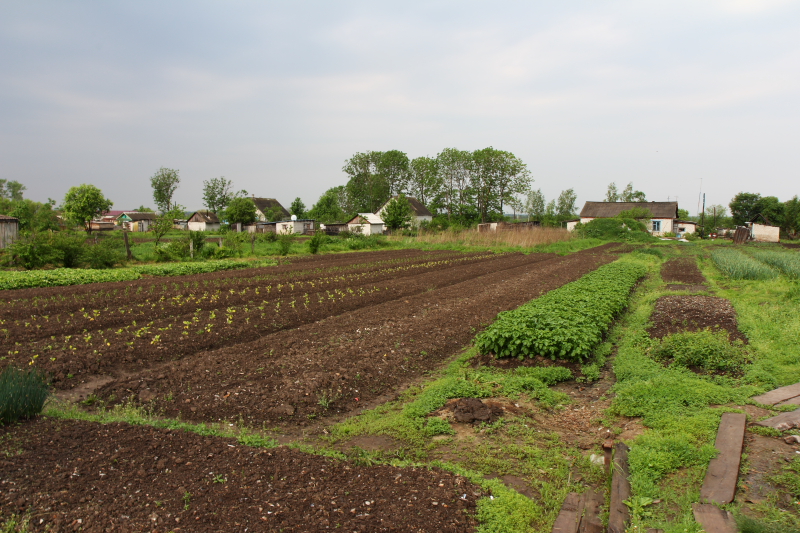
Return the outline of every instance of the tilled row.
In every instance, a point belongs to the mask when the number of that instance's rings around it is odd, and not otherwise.
[[[579,253],[497,271],[457,283],[416,293],[341,314],[298,328],[267,335],[255,341],[203,352],[104,386],[98,393],[103,399],[120,401],[132,396],[142,402],[149,402],[169,416],[199,421],[243,418],[250,425],[272,424],[305,425],[313,418],[352,411],[409,383],[426,372],[440,367],[443,361],[469,342],[479,330],[501,311],[514,308],[546,292],[578,278],[615,258],[601,253]]]

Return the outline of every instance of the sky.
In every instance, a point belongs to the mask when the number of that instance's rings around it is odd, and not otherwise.
[[[180,170],[181,182],[174,199],[189,209],[202,209],[202,181],[222,175],[256,196],[276,198],[287,207],[298,196],[310,207],[326,189],[346,183],[343,162],[357,152],[398,149],[412,157],[435,155],[447,146],[469,151],[490,146],[515,153],[527,166],[548,201],[569,187],[576,191],[579,203],[602,200],[611,181],[621,189],[630,181],[652,201],[676,200],[694,215],[701,190],[708,204],[725,204],[740,190],[787,199],[800,193],[800,2],[774,0],[505,2],[471,1],[378,2],[336,1],[70,1],[4,0],[0,5],[0,177],[26,184],[26,198],[61,201],[69,188],[87,182],[100,187],[118,210],[154,205],[149,179],[161,166]]]

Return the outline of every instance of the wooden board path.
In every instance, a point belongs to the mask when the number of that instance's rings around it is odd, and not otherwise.
[[[775,403],[776,406],[795,405],[800,405],[800,396],[795,396],[797,397],[794,397],[776,404]]]
[[[754,423],[757,425],[774,428],[782,431],[798,427],[800,427],[800,409],[797,410],[780,414],[774,417]]]
[[[778,388],[761,395],[752,397],[752,400],[765,405],[774,405],[778,403],[786,401],[793,398],[800,397],[800,383],[795,384]]]
[[[746,421],[746,415],[742,413],[724,413],[721,418],[715,444],[719,454],[709,464],[700,494],[701,501],[722,504],[733,502],[738,478]]]
[[[582,494],[568,493],[552,529],[552,533],[603,533],[604,529],[600,516],[600,510],[604,503],[604,499],[602,494],[589,489]]]
[[[728,511],[725,511],[711,504],[703,504],[695,503],[693,506],[693,512],[695,520],[702,526],[706,533],[738,533],[738,528],[732,514]]]
[[[631,486],[628,478],[629,474],[628,455],[629,448],[622,442],[616,444],[613,460],[613,469],[611,493],[609,511],[608,533],[624,533],[630,518],[629,508],[623,502],[631,497]]]

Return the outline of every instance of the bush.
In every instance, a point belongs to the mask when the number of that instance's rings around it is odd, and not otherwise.
[[[88,265],[94,269],[106,269],[111,268],[124,260],[125,256],[121,242],[111,239],[104,239],[93,245],[86,245],[84,253],[84,257]]]
[[[284,256],[290,253],[293,244],[297,236],[293,233],[287,234],[282,234],[277,238],[278,244],[278,251],[279,255]]]
[[[634,219],[626,218],[597,218],[585,224],[577,224],[575,230],[579,236],[586,238],[596,238],[608,240],[619,240],[629,242],[650,242],[657,239],[648,233],[645,224]]]
[[[258,234],[257,239],[259,243],[273,243],[277,241],[278,237],[275,232],[266,232]]]
[[[686,368],[697,368],[709,371],[734,371],[741,370],[748,361],[747,354],[741,341],[730,342],[728,333],[724,331],[707,331],[677,333],[664,337],[661,342],[651,349],[650,356],[656,361]]]
[[[189,240],[192,244],[195,256],[200,256],[203,249],[206,243],[205,237],[205,233],[201,231],[193,231],[189,230]]]
[[[59,253],[62,266],[66,268],[77,268],[82,264],[86,251],[87,246],[85,242],[87,238],[83,235],[77,235],[66,231],[54,233],[52,240],[52,246]]]
[[[7,367],[0,374],[0,424],[7,425],[23,418],[30,418],[40,413],[49,394],[49,386],[43,374],[35,368],[26,372],[12,367]]]
[[[50,234],[46,233],[39,233],[24,235],[13,242],[7,249],[4,262],[9,266],[20,266],[27,270],[31,270],[43,267],[49,264],[56,264],[61,263],[62,258],[60,252],[52,246],[52,239]]]
[[[498,314],[496,321],[476,338],[476,344],[481,353],[493,353],[498,357],[543,355],[555,359],[559,357],[575,361],[581,361],[589,357],[594,347],[599,344],[614,318],[627,304],[630,293],[637,281],[647,273],[646,267],[630,262],[616,262],[601,267],[577,280],[552,291],[516,309]]]
[[[323,232],[319,231],[314,234],[314,235],[308,242],[309,250],[311,254],[317,254],[321,246],[329,241],[329,238]]]

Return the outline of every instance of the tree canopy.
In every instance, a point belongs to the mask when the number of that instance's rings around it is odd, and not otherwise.
[[[409,227],[412,216],[412,208],[407,198],[402,193],[395,198],[392,198],[387,204],[382,214],[382,218],[388,229],[399,229]]]
[[[301,219],[305,217],[307,213],[305,204],[303,202],[300,197],[296,197],[293,201],[291,205],[289,210],[291,214],[295,215],[297,218]]]
[[[317,202],[307,214],[307,216],[323,224],[340,223],[344,223],[350,218],[348,213],[345,212],[343,207],[345,200],[346,193],[344,185],[329,189],[321,195]]]
[[[91,233],[91,220],[101,215],[110,210],[113,205],[112,201],[104,197],[102,191],[94,185],[88,184],[83,184],[69,189],[64,199],[62,210],[66,218],[78,224],[82,225],[87,233]]]
[[[252,224],[256,219],[256,207],[251,198],[245,197],[238,197],[231,200],[224,212],[224,219],[230,224],[234,224],[238,223],[245,224]]]
[[[172,197],[180,182],[179,174],[178,170],[162,167],[150,178],[154,201],[161,212],[166,212],[172,210]]]
[[[223,176],[217,178],[213,178],[203,181],[203,204],[206,208],[214,213],[224,210],[234,196],[232,181],[227,179]]]

